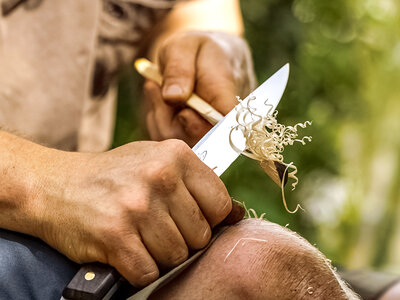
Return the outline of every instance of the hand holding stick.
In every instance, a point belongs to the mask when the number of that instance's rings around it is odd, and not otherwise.
[[[212,125],[214,125],[220,121],[224,116],[212,107],[212,106],[195,94],[192,94],[185,104],[197,112]],[[138,72],[143,76],[148,79],[152,80],[156,82],[161,86],[163,79],[161,75],[157,66],[145,58],[141,58],[135,61],[135,67]]]
[[[220,121],[224,116],[221,114],[205,101],[195,94],[192,94],[185,104],[197,112],[212,125],[214,125]],[[138,72],[144,77],[148,79],[153,80],[161,86],[163,81],[162,75],[161,75],[157,66],[148,60],[144,58],[140,58],[135,61],[135,67]],[[262,167],[269,177],[279,186],[281,186],[283,180],[285,185],[288,179],[285,173],[286,166],[281,163],[277,161],[268,160],[263,162]]]

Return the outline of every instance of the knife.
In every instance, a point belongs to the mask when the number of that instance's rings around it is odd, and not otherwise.
[[[194,110],[212,125],[216,125],[220,120],[224,118],[222,114],[221,114],[208,103],[195,94],[193,93],[186,101],[186,105]],[[279,187],[286,184],[288,179],[288,175],[286,171],[287,166],[281,162],[272,160],[264,160],[262,167],[266,173]],[[144,58],[140,58],[135,61],[135,68],[142,76],[155,82],[162,86],[163,82],[163,78],[161,74],[157,65]],[[267,106],[270,110],[272,105]]]
[[[236,114],[241,105],[246,107],[250,100],[253,112],[259,115],[264,115],[274,112],[283,94],[286,87],[289,75],[289,64],[286,64],[262,84],[233,109],[214,126],[192,149],[199,158],[219,176],[231,165],[245,148],[246,139],[240,131],[233,128],[237,125]],[[61,300],[109,300],[121,284],[123,279],[113,267],[98,263],[83,265],[75,276],[64,290]],[[235,145],[236,150],[231,145]]]

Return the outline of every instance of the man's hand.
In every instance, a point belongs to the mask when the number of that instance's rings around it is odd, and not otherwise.
[[[219,32],[190,31],[175,34],[168,39],[160,49],[159,54],[159,62],[164,80],[162,88],[152,81],[145,82],[145,98],[148,103],[147,125],[151,138],[155,140],[162,140],[170,138],[178,138],[185,141],[192,147],[212,126],[193,110],[184,106],[185,102],[190,96],[194,92],[209,103],[217,110],[225,115],[237,104],[236,96],[245,97],[254,84],[254,78],[249,51],[247,45],[242,39],[235,35]]]
[[[4,228],[28,233],[37,236],[73,260],[80,263],[98,261],[112,265],[128,280],[134,285],[141,286],[148,284],[156,279],[159,273],[158,268],[169,268],[177,265],[187,259],[189,249],[200,249],[207,244],[211,236],[211,228],[223,220],[231,210],[232,202],[224,185],[214,172],[201,162],[184,142],[175,139],[162,142],[134,142],[108,152],[98,154],[86,153],[68,153],[50,149],[29,143],[28,159],[19,154],[15,162],[18,167],[6,167],[15,173],[28,163],[29,174],[35,174],[35,180],[29,180],[29,190],[26,190],[26,200],[20,203],[5,195],[4,211],[0,211],[0,225]],[[17,138],[15,145],[24,150],[27,142]],[[17,192],[17,185],[11,192]],[[9,145],[14,142],[10,138]]]

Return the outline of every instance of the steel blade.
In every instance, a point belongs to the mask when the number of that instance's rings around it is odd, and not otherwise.
[[[249,104],[256,114],[265,116],[268,112],[271,113],[275,110],[283,94],[286,87],[289,75],[289,64],[286,64],[262,84],[233,109],[217,124],[193,147],[193,150],[198,157],[219,176],[234,162],[239,155],[239,152],[233,148],[231,142],[241,151],[245,149],[245,137],[239,132],[231,132],[233,128],[237,125],[236,117],[237,113],[237,107],[240,105],[247,105],[250,98],[255,97]]]

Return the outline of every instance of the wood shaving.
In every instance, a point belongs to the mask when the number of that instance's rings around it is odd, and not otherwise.
[[[242,100],[238,98],[238,101],[243,104],[237,108],[236,120],[238,125],[232,128],[231,133],[238,130],[241,131],[246,140],[245,149],[242,151],[231,142],[233,148],[249,158],[259,161],[262,168],[266,171],[267,166],[271,166],[270,162],[278,162],[286,167],[284,174],[283,179],[287,176],[293,179],[292,188],[293,191],[298,183],[297,172],[297,167],[292,163],[284,163],[283,153],[285,146],[292,145],[296,142],[300,143],[304,145],[312,140],[310,136],[305,136],[302,138],[298,138],[298,129],[307,127],[313,123],[309,121],[291,126],[286,126],[277,122],[278,111],[272,112],[272,104],[264,104],[271,107],[265,115],[258,115],[255,108],[251,107],[251,102],[255,100],[255,96],[249,98],[248,102],[244,105]],[[299,204],[294,211],[290,211],[286,204],[284,193],[284,186],[285,180],[281,180],[282,197],[286,210],[291,213],[295,213],[300,208]]]

